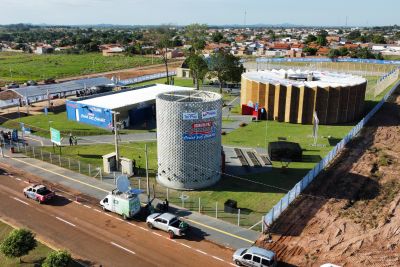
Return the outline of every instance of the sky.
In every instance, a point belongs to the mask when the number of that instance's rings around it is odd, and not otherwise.
[[[282,1],[272,0],[157,0],[0,0],[0,24],[25,23],[63,25],[102,24],[137,25],[155,25],[164,24],[185,25],[193,23],[204,23],[211,25],[244,24],[248,25],[259,24],[281,24],[286,23],[310,26],[345,26],[347,16],[347,25],[352,26],[375,26],[400,24],[400,0],[336,0],[332,1],[310,0],[286,0]]]

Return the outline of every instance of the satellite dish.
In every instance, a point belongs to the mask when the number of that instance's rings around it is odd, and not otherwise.
[[[122,176],[118,176],[116,182],[116,186],[119,192],[125,193],[129,191],[130,187],[130,181],[129,181],[127,176],[125,175],[120,175]]]

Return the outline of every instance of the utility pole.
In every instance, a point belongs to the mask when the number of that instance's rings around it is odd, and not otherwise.
[[[119,168],[119,157],[118,140],[118,131],[117,122],[117,118],[116,118],[118,114],[121,114],[118,112],[112,111],[113,116],[114,132],[115,149],[116,157],[116,169],[118,172]]]
[[[149,182],[148,165],[148,155],[147,144],[145,144],[145,159],[146,175],[146,187],[147,191],[148,203],[150,203],[150,189]]]

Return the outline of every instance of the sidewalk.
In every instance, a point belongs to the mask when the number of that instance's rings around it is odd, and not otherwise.
[[[64,186],[81,192],[86,195],[99,199],[103,198],[108,192],[115,188],[110,182],[103,182],[57,166],[35,159],[27,157],[21,154],[11,154],[8,150],[4,152],[5,157],[0,159],[1,162],[28,173],[32,173],[50,182],[60,184]],[[184,216],[194,228],[197,228],[196,232],[200,233],[206,239],[218,244],[235,249],[252,245],[259,236],[259,232],[254,231],[242,228],[232,224],[198,213],[182,209],[179,207],[171,205],[171,210],[181,216]],[[147,199],[147,195],[142,195],[142,202]],[[153,205],[157,204],[160,200],[154,200]]]

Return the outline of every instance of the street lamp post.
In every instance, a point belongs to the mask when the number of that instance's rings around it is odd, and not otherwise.
[[[268,113],[267,109],[265,109],[266,113],[266,117],[265,130],[265,147],[268,152],[267,141],[267,127],[268,117]]]
[[[118,139],[118,135],[117,130],[118,132],[117,121],[116,116],[121,113],[113,111],[112,112],[113,116],[114,132],[115,149],[116,157],[116,169],[118,172],[119,168],[119,156]]]

